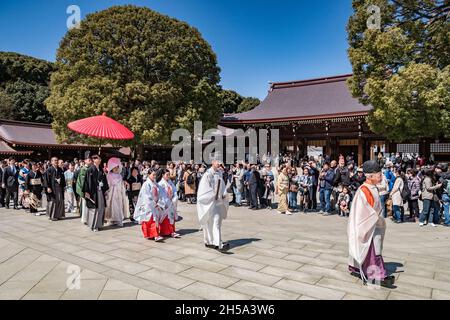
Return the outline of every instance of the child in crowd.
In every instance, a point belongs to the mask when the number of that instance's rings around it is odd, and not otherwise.
[[[350,195],[349,190],[347,186],[343,186],[342,191],[339,195],[337,203],[339,207],[338,209],[340,217],[347,217],[349,216],[350,208]]]

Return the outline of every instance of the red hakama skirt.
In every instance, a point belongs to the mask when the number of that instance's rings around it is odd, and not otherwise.
[[[152,216],[152,218],[147,222],[143,222],[142,225],[142,229],[144,237],[148,239],[152,239],[161,236],[163,236],[161,237],[173,235],[171,234],[175,232],[175,223],[172,225],[169,220],[167,216],[162,223],[157,226]]]

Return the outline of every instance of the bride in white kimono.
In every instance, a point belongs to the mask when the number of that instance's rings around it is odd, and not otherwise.
[[[115,224],[121,227],[123,226],[123,220],[130,218],[129,205],[129,201],[126,193],[126,189],[125,184],[121,175],[122,167],[120,159],[116,158],[111,158],[108,162],[108,171],[107,178],[109,189],[106,194],[106,200],[105,219],[110,225]]]

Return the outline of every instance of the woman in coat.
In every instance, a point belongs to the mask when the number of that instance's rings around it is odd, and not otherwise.
[[[403,221],[403,202],[402,193],[404,186],[404,174],[401,170],[397,170],[394,174],[395,174],[395,180],[394,185],[391,192],[391,196],[393,205],[393,213],[394,221],[397,223],[402,223]]]
[[[408,200],[408,204],[410,215],[410,220],[413,221],[418,222],[419,214],[420,213],[419,208],[419,200],[422,182],[421,178],[417,174],[417,170],[409,169],[407,173],[407,180],[408,186],[411,192],[410,200]]]
[[[439,183],[435,183],[434,178],[434,170],[427,170],[425,173],[425,177],[422,184],[422,190],[423,210],[420,216],[420,227],[426,225],[429,217],[430,211],[433,210],[433,223],[430,224],[435,228],[439,223],[439,218],[440,220],[439,214],[440,208],[437,196],[435,192],[443,186]]]
[[[184,184],[184,193],[187,199],[188,203],[193,203],[193,199],[195,198],[196,190],[196,174],[192,169],[191,165],[187,165],[186,167],[186,171],[183,178]]]

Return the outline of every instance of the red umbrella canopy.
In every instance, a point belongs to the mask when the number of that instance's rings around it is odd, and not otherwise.
[[[68,124],[68,128],[78,133],[93,137],[100,138],[115,140],[130,140],[134,139],[134,134],[127,128],[118,122],[106,116],[106,113],[100,116],[96,116],[88,118],[75,121]]]

